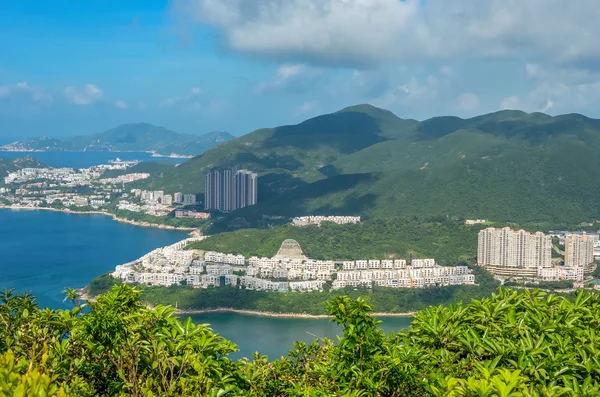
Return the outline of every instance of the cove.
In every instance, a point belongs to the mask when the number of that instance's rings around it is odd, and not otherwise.
[[[80,288],[86,286],[94,277],[109,272],[117,265],[136,259],[156,248],[172,244],[187,237],[188,232],[140,227],[116,222],[110,216],[69,214],[46,211],[0,209],[0,289],[14,289],[19,292],[30,292],[35,296],[40,306],[55,309],[72,308],[71,304],[63,302],[64,296],[62,292],[65,288]]]

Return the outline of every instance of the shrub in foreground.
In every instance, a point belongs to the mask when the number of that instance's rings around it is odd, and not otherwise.
[[[297,342],[287,356],[273,361],[257,353],[251,359],[231,360],[227,356],[237,347],[213,332],[207,325],[198,325],[174,317],[174,309],[163,305],[149,310],[140,302],[140,290],[121,285],[98,297],[97,302],[81,304],[71,290],[68,295],[74,302],[73,310],[57,311],[37,308],[33,297],[6,292],[0,294],[0,395],[33,396],[395,396],[600,396],[600,296],[581,292],[574,301],[541,292],[502,290],[491,297],[464,305],[432,307],[417,314],[410,328],[396,334],[384,335],[372,313],[372,306],[363,298],[337,297],[326,305],[332,320],[341,326],[342,334],[337,341],[322,340],[309,344]]]

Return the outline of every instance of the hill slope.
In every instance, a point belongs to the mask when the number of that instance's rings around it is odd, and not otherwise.
[[[142,151],[155,152],[162,155],[174,155],[187,156],[198,155],[211,148],[233,138],[229,133],[217,131],[205,134],[200,136],[177,133],[166,128],[143,123],[121,125],[112,129],[100,133],[84,136],[73,137],[63,141],[45,137],[21,141],[0,147],[0,150],[47,151]]]
[[[471,118],[439,117],[420,122],[400,119],[389,112],[365,104],[308,120],[298,125],[259,130],[228,142],[183,164],[161,178],[153,179],[147,186],[203,193],[202,172],[209,167],[238,164],[259,172],[259,205],[233,212],[225,221],[241,217],[252,223],[267,215],[293,216],[303,214],[355,214],[379,218],[400,215],[489,218],[493,220],[523,222],[543,221],[571,223],[600,218],[597,198],[600,194],[600,157],[596,155],[600,147],[600,121],[575,114],[553,117],[539,113],[528,114],[520,111],[503,111]]]
[[[24,168],[46,168],[47,166],[40,162],[36,159],[30,156],[27,156],[19,158],[0,158],[0,185],[4,184],[4,177],[8,175],[9,173],[17,171]]]

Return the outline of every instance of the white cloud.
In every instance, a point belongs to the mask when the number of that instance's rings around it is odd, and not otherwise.
[[[317,69],[311,68],[304,65],[296,64],[286,64],[279,67],[275,72],[275,74],[271,80],[261,82],[254,87],[255,94],[261,94],[268,91],[277,91],[300,92],[304,91],[312,87],[318,81],[321,76],[321,71]]]
[[[503,99],[500,104],[500,108],[503,110],[513,110],[520,109],[521,105],[520,106],[520,101],[518,96],[510,96]]]
[[[197,87],[195,87],[191,89],[192,96],[193,95],[197,95],[201,94],[201,89]]]
[[[34,102],[49,102],[53,99],[51,95],[46,93],[43,89],[29,85],[29,83],[25,81],[10,85],[6,85],[0,86],[0,100],[4,99],[5,100],[20,96],[22,97],[26,97]]]
[[[114,104],[117,108],[122,109],[128,109],[129,107],[129,106],[125,101],[119,100],[114,103]]]
[[[337,64],[363,66],[385,62],[448,58],[460,55],[471,57],[492,57],[521,55],[565,63],[583,63],[592,64],[600,59],[600,49],[596,39],[600,33],[600,8],[595,0],[579,0],[576,7],[568,0],[342,0],[180,0],[178,9],[195,20],[216,28],[229,49],[243,53],[266,56],[283,61],[300,61],[311,64]]]
[[[471,111],[477,109],[479,106],[479,99],[477,95],[473,93],[469,92],[467,93],[463,93],[459,95],[457,99],[459,108],[463,110]]]
[[[69,103],[77,105],[88,105],[98,101],[103,98],[103,94],[102,90],[93,84],[86,84],[80,89],[71,86],[65,87],[63,92]]]

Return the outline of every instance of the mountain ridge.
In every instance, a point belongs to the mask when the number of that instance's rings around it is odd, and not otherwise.
[[[225,131],[214,131],[201,135],[181,134],[160,126],[141,122],[139,123],[123,124],[105,131],[89,135],[81,135],[62,140],[46,137],[35,138],[0,146],[0,150],[21,151],[108,151],[112,152],[127,151],[137,151],[150,152],[160,156],[191,157],[199,154],[234,137]]]
[[[225,143],[185,162],[162,178],[154,178],[143,183],[146,188],[203,193],[203,172],[211,167],[237,164],[259,173],[259,203],[226,216],[225,223],[240,217],[259,224],[263,216],[292,216],[312,214],[352,214],[378,218],[401,215],[486,218],[501,221],[545,221],[558,222],[600,220],[600,211],[594,198],[600,196],[600,183],[595,176],[600,172],[600,159],[595,155],[600,146],[600,121],[577,114],[555,116],[517,111],[501,111],[464,119],[452,116],[443,116],[421,121],[400,118],[386,110],[363,104],[346,108],[334,113],[318,116],[298,124],[257,130]]]

